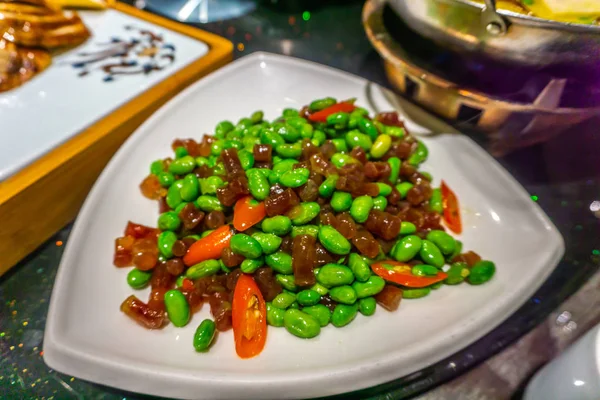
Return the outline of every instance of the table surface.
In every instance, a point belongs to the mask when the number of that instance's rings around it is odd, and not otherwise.
[[[600,272],[600,212],[593,213],[599,199],[600,166],[597,162],[600,138],[596,131],[600,120],[593,120],[547,142],[498,159],[537,200],[565,238],[566,252],[558,267],[535,295],[518,311],[492,332],[462,351],[435,365],[391,383],[342,397],[396,399],[417,396],[423,399],[464,398],[469,399],[503,399],[518,395],[524,383],[536,369],[600,320]],[[0,398],[111,399],[148,398],[85,382],[50,370],[43,362],[43,335],[49,299],[60,258],[71,229],[69,225],[0,279]],[[365,37],[361,24],[362,1],[286,1],[286,11],[276,4],[257,4],[255,11],[236,19],[199,25],[204,29],[226,37],[234,43],[236,57],[260,50],[300,57],[342,69],[387,86],[382,62]],[[153,5],[161,4],[160,0],[154,0]]]

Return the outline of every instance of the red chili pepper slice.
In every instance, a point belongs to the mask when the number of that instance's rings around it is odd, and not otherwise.
[[[412,268],[410,265],[396,261],[390,260],[384,260],[371,265],[373,272],[385,280],[407,287],[414,288],[422,288],[444,280],[447,278],[447,274],[441,271],[435,276],[428,277],[416,276],[411,273]]]
[[[264,202],[257,203],[252,196],[246,196],[237,201],[234,207],[233,224],[235,229],[242,232],[263,220],[262,219],[266,217],[266,210]]]
[[[233,236],[233,231],[229,225],[223,225],[205,237],[192,244],[183,258],[185,265],[190,266],[209,259],[219,259],[224,248],[229,247],[231,237]]]
[[[350,103],[346,102],[340,102],[324,109],[319,111],[312,114],[308,117],[310,121],[315,122],[326,122],[327,117],[332,114],[339,112],[344,112],[349,113],[356,109],[356,106]]]
[[[443,216],[447,227],[454,233],[459,234],[462,232],[462,225],[460,213],[460,209],[458,199],[455,193],[448,187],[443,180],[441,183],[441,189],[443,208]]]
[[[235,287],[232,305],[232,324],[237,355],[242,358],[250,358],[259,354],[265,346],[267,334],[266,309],[266,305],[263,297],[254,279],[249,275],[244,274],[239,277]]]

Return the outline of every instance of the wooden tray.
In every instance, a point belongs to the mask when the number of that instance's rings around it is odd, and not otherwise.
[[[225,39],[207,32],[148,13],[118,2],[113,8],[122,13],[205,43],[209,48],[207,53],[181,68],[97,121],[93,122],[82,131],[65,142],[57,146],[0,183],[0,276],[68,223],[73,220],[95,180],[111,157],[124,141],[146,118],[183,89],[204,75],[223,66],[232,59],[233,45]]]

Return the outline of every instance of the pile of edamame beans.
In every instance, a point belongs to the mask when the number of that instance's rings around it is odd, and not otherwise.
[[[356,106],[353,100],[340,101],[330,97],[316,100],[299,110],[289,108],[269,123],[260,110],[236,123],[225,121],[218,123],[213,135],[205,135],[201,141],[180,138],[173,143],[174,156],[153,162],[141,186],[143,195],[159,202],[158,229],[129,223],[124,234],[116,240],[114,264],[119,267],[134,266],[126,279],[133,289],[152,287],[147,303],[132,295],[120,306],[123,312],[146,328],[159,329],[169,322],[178,327],[186,326],[204,302],[209,304],[213,318],[200,322],[193,343],[197,351],[207,351],[217,331],[234,330],[238,355],[245,358],[259,354],[265,341],[267,325],[284,328],[299,338],[314,338],[329,324],[337,328],[350,324],[358,314],[373,316],[378,304],[390,312],[398,308],[401,299],[422,298],[445,285],[484,284],[495,274],[495,265],[471,251],[463,251],[462,243],[446,231],[462,232],[458,198],[446,183],[434,188],[431,175],[419,168],[429,155],[425,144],[410,134],[395,113],[381,113],[371,118],[366,109]]]

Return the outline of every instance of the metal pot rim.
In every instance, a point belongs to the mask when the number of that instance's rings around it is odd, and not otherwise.
[[[522,25],[539,27],[576,32],[583,32],[596,34],[600,35],[600,25],[594,25],[562,22],[545,19],[522,14],[508,10],[498,9],[497,13],[508,19],[512,23]],[[452,2],[456,2],[466,6],[476,8],[480,10],[484,9],[485,5],[471,0],[436,0],[436,1],[445,3]]]

